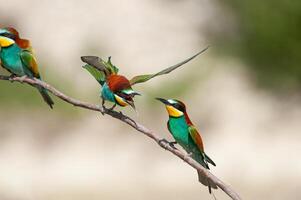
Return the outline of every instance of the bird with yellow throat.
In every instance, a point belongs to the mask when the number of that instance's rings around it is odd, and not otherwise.
[[[185,103],[175,99],[171,99],[155,98],[164,104],[169,115],[169,119],[167,125],[169,131],[174,138],[176,142],[172,142],[171,144],[177,143],[184,148],[185,151],[195,160],[205,168],[209,170],[209,164],[216,166],[212,159],[205,153],[204,146],[201,136],[196,128],[191,121],[187,113]],[[210,180],[200,172],[198,170],[198,176],[199,182],[208,187],[210,194],[211,192],[211,188],[217,189],[217,185]]]
[[[0,61],[1,66],[11,73],[12,76],[18,76],[23,77],[36,78],[41,80],[41,77],[39,71],[37,62],[32,50],[29,40],[24,39],[20,38],[18,31],[13,28],[10,27],[6,28],[0,28]],[[54,103],[48,93],[46,89],[45,89],[40,86],[35,86],[38,90],[42,96],[45,102],[52,108]]]

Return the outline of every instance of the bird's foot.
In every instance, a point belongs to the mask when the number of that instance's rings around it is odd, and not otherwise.
[[[116,104],[115,104],[110,108],[105,107],[104,102],[102,105],[103,110],[102,114],[104,115],[105,113],[109,111],[109,112],[114,111],[114,109],[116,106]],[[121,114],[122,114],[122,113],[121,112]]]
[[[102,115],[106,115],[105,114],[107,110],[107,109],[103,104],[102,107],[102,112],[101,110]]]
[[[169,141],[167,141],[164,137],[163,139],[159,140],[158,143],[160,146],[166,149],[166,147],[167,146],[163,145],[168,143],[169,145]]]
[[[105,115],[106,110],[108,110],[105,106],[105,101],[102,97],[102,105],[101,103],[102,107],[102,111],[103,109],[102,113],[101,111],[102,115]]]
[[[169,142],[169,144],[173,149],[177,149],[174,145],[178,143],[175,141],[172,142]]]
[[[132,119],[129,117],[125,115],[120,111],[119,112],[119,113],[122,118],[123,119],[128,120],[132,122],[134,127],[137,127],[137,123]]]
[[[184,160],[187,160],[189,157],[190,159],[193,153],[191,152],[187,153],[184,157]]]
[[[99,112],[103,115],[105,115],[105,113],[106,109],[105,111],[106,108],[102,106],[98,106],[99,108]]]
[[[117,104],[115,104],[110,108],[107,110],[113,111]]]
[[[117,104],[116,103],[110,108],[106,108],[105,105],[105,101],[102,97],[102,104],[103,112],[102,113],[104,116],[105,112],[109,111],[113,111]]]
[[[13,79],[17,76],[15,74],[11,74],[9,77],[9,81],[12,83],[15,81]]]
[[[20,81],[22,84],[27,77],[27,75],[23,75],[25,76],[20,77]]]
[[[177,149],[174,145],[178,143],[176,141],[172,142],[170,142],[164,138],[164,139],[159,140],[158,144],[162,147],[164,147],[166,150],[166,146],[165,148],[164,143],[166,144],[170,144],[168,145],[174,149]]]

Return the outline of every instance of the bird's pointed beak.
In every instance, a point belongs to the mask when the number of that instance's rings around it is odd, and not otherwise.
[[[133,92],[135,93],[132,93],[132,95],[137,96],[135,95],[141,96],[141,94],[137,92]]]
[[[156,99],[163,103],[163,104],[168,105],[170,103],[168,101],[162,98],[154,98]]]

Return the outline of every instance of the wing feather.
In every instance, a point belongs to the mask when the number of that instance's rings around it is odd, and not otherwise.
[[[81,60],[86,63],[90,66],[93,67],[98,70],[102,72],[107,76],[110,75],[110,72],[105,65],[103,60],[100,58],[96,56],[83,56],[82,55]]]
[[[101,71],[92,66],[88,64],[84,65],[83,68],[84,68],[99,82],[102,86],[106,80],[106,77],[103,71]]]
[[[203,158],[209,170],[209,168],[207,164],[207,162],[208,162],[214,166],[216,166],[216,165],[212,159],[204,152],[204,147],[202,139],[196,128],[192,125],[188,127],[188,129],[191,137],[195,143],[198,147],[202,154]]]
[[[36,78],[40,78],[40,76],[38,68],[37,62],[32,52],[28,48],[27,50],[23,50],[20,54],[20,57],[23,64],[33,75]]]
[[[189,126],[188,130],[190,134],[191,137],[201,152],[204,152],[204,148],[203,144],[202,139],[196,128],[193,126]]]
[[[107,78],[108,77],[111,75],[117,74],[118,72],[118,68],[111,63],[111,58],[110,56],[107,62],[96,56],[82,56],[81,59],[83,62],[87,63],[87,64],[83,66],[100,84],[103,85]]]
[[[209,46],[204,49],[196,54],[188,58],[181,62],[167,68],[159,72],[154,74],[140,75],[133,77],[130,81],[131,85],[137,84],[138,83],[142,83],[147,81],[157,76],[167,74],[190,61],[205,51],[209,48]]]

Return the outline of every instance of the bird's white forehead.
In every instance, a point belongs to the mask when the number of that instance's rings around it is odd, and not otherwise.
[[[6,29],[0,29],[0,34],[6,33],[10,33],[11,32]]]
[[[168,99],[167,101],[172,104],[178,103],[176,101],[172,99]]]
[[[8,32],[4,29],[0,29],[0,34],[1,34]]]
[[[122,93],[129,95],[135,93],[135,91],[131,89],[125,89],[127,90],[122,90]]]

